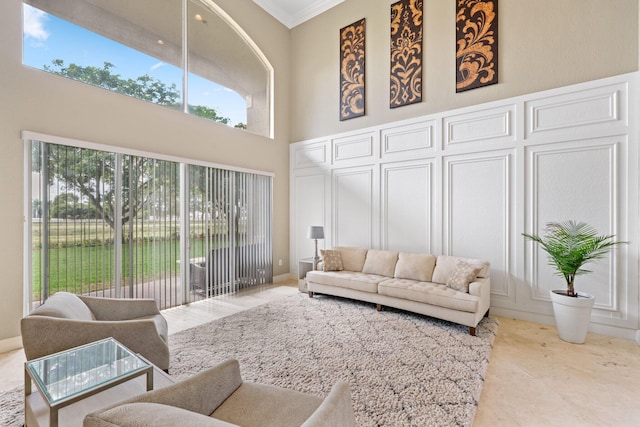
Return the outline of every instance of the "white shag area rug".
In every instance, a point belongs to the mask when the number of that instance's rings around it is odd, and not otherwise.
[[[350,383],[354,410],[359,426],[470,426],[473,421],[498,324],[496,319],[485,318],[478,327],[476,337],[470,336],[466,327],[420,315],[389,309],[378,313],[373,304],[324,296],[309,297],[305,294],[298,294],[173,335],[170,340],[172,357],[170,373],[179,378],[185,378],[229,358],[238,358],[244,380],[272,384],[326,397],[335,382],[342,378]]]
[[[271,384],[325,397],[335,382],[341,379],[350,382],[354,412],[359,426],[472,426],[498,324],[496,319],[486,318],[478,325],[476,337],[470,336],[466,327],[424,316],[393,309],[378,312],[373,304],[325,296],[311,298],[301,293],[171,335],[169,341],[172,356],[170,374],[178,379],[186,378],[230,358],[239,359],[243,380]],[[0,394],[0,426],[21,426],[23,421],[22,392],[21,388]]]

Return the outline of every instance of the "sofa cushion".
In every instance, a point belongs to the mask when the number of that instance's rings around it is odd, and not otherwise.
[[[342,261],[344,270],[361,272],[365,262],[365,258],[368,250],[364,248],[352,247],[337,247],[333,248],[340,251]]]
[[[408,279],[426,282],[431,282],[434,268],[436,263],[436,256],[428,254],[420,254],[400,252],[393,277],[398,278]]]
[[[327,272],[311,271],[307,273],[307,281],[325,285],[335,286],[350,289],[374,293],[378,293],[378,283],[388,279],[388,277],[344,270],[344,271]]]
[[[461,260],[457,260],[455,267],[451,275],[447,278],[446,285],[451,288],[463,292],[469,292],[469,284],[475,280],[479,271],[481,270],[481,267],[476,265],[472,265]]]
[[[370,249],[367,253],[362,271],[363,273],[374,274],[389,277],[393,277],[398,257],[398,252],[383,250]]]
[[[229,427],[235,425],[224,421],[215,419],[208,416],[177,407],[154,403],[144,403],[129,403],[89,414],[85,417],[83,425],[87,427],[119,426],[130,427],[148,426],[163,427],[171,427],[179,425],[222,427]]]
[[[77,295],[66,292],[57,292],[47,299],[45,303],[31,311],[28,315],[35,315],[69,319],[88,321],[95,320],[94,315],[88,307]]]
[[[235,425],[244,426],[301,426],[322,403],[323,399],[317,396],[279,387],[273,385],[245,382],[218,407],[210,416]]]
[[[482,278],[489,277],[489,269],[490,265],[489,262],[478,259],[458,257],[456,256],[438,255],[433,274],[432,281],[441,284],[446,284],[447,280],[452,274],[456,266],[456,261],[461,260],[472,265],[480,266],[481,269],[476,276]]]
[[[479,297],[471,295],[467,293],[457,291],[444,285],[431,282],[421,282],[405,279],[394,279],[386,280],[378,284],[378,292],[382,295],[420,302],[460,311],[475,313],[478,308]]]
[[[343,270],[343,266],[340,251],[336,250],[321,250],[321,254],[323,259],[323,271],[339,271]]]

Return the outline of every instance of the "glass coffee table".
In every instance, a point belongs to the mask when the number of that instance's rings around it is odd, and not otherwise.
[[[31,392],[31,383],[34,382],[43,399],[49,408],[49,425],[53,427],[58,426],[58,410],[140,376],[146,375],[146,391],[153,389],[154,379],[154,366],[139,355],[134,353],[113,338],[109,338],[30,361],[25,362],[25,404]],[[144,393],[144,389],[140,387],[139,393]]]

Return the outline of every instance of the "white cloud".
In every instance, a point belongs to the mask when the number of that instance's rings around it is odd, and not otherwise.
[[[45,12],[25,4],[24,7],[24,32],[25,36],[38,40],[43,41],[47,40],[50,34],[48,33],[44,27],[44,23],[48,20],[48,14]]]
[[[151,67],[151,71],[154,71],[159,68],[165,65],[163,62],[158,62],[160,63],[157,63]]]

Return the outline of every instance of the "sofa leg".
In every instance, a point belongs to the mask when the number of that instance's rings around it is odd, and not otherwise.
[[[308,291],[308,294],[309,298],[313,298],[314,294],[312,291]]]
[[[383,311],[383,306],[380,304],[376,304],[376,307],[377,311]]]
[[[472,336],[476,336],[476,328],[474,327],[469,327],[469,334]]]
[[[487,317],[488,319],[489,315],[490,309],[488,309],[485,314],[484,317]]]

